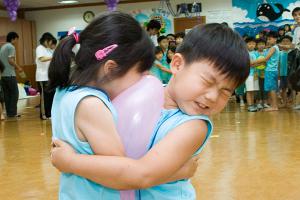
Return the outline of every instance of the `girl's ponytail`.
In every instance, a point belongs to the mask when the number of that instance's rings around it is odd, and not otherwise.
[[[59,44],[54,53],[49,68],[49,73],[48,71],[49,78],[49,82],[48,89],[50,90],[54,90],[58,87],[63,88],[69,85],[71,66],[71,62],[73,59],[75,55],[73,51],[72,50],[76,43],[76,41],[72,34],[62,40]]]

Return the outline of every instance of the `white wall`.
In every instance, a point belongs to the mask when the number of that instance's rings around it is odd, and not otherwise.
[[[67,31],[70,27],[75,26],[79,29],[83,29],[87,24],[84,22],[82,17],[84,12],[90,10],[97,14],[106,11],[106,6],[96,6],[92,7],[86,7],[76,8],[62,9],[37,11],[25,12],[26,19],[35,21],[37,29],[37,39],[45,32],[51,32],[55,37],[59,31]],[[201,15],[207,16],[207,22],[221,22],[225,20],[221,13],[230,13],[232,9],[232,0],[201,0],[203,13]],[[157,1],[155,2],[138,3],[126,4],[118,4],[118,10],[126,12],[129,12],[133,10],[144,9],[159,8],[161,3]],[[182,0],[171,0],[172,4],[175,5],[183,2]],[[185,0],[184,2],[194,2],[194,0]],[[216,13],[220,13],[222,15],[217,15]],[[230,19],[230,16],[225,19]]]
[[[8,17],[7,12],[8,11],[2,10],[0,10],[0,17]]]

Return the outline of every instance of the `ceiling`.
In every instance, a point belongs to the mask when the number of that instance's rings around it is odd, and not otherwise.
[[[77,0],[80,2],[76,4],[65,5],[67,4],[62,4],[56,3],[59,1],[57,0],[20,0],[21,4],[20,8],[22,9],[35,8],[55,7],[60,6],[64,7],[65,6],[72,6],[77,5],[75,6],[80,6],[80,4],[97,4],[95,3],[103,4],[104,2],[104,0]],[[144,0],[120,0],[120,2],[141,2],[146,1]]]

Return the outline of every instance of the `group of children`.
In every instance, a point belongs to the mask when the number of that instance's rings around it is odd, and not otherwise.
[[[218,113],[225,107],[235,88],[246,80],[249,74],[250,62],[246,46],[241,37],[230,28],[220,24],[210,24],[194,27],[187,35],[172,57],[169,69],[173,74],[165,88],[165,96],[164,108],[161,112],[160,119],[149,142],[148,151],[144,156],[136,160],[125,157],[124,148],[117,133],[116,124],[116,113],[111,101],[123,91],[135,83],[151,68],[155,58],[153,50],[154,46],[148,35],[130,15],[118,12],[112,12],[96,17],[79,35],[75,33],[62,40],[54,53],[49,70],[50,88],[56,89],[52,110],[52,130],[54,138],[51,156],[53,165],[63,172],[60,181],[59,200],[94,199],[117,200],[121,197],[118,190],[129,189],[137,189],[136,199],[147,200],[157,199],[164,200],[173,200],[178,199],[195,200],[196,196],[194,188],[188,179],[195,171],[195,164],[194,160],[203,148],[212,132],[212,124],[208,116]],[[79,50],[75,55],[71,50],[76,44],[80,44]],[[165,54],[168,48],[164,46]],[[74,65],[71,71],[71,61]]]
[[[185,33],[181,32],[174,35],[174,34],[163,35],[159,36],[157,40],[158,46],[155,47],[155,61],[150,71],[152,75],[156,76],[163,84],[167,84],[169,81],[171,77],[172,73],[170,69],[170,64],[174,55],[176,51],[176,47],[181,44],[185,35]]]
[[[292,103],[295,92],[289,92],[291,101],[288,100],[288,92],[289,86],[288,82],[289,66],[288,53],[293,47],[293,39],[290,35],[290,31],[285,34],[281,34],[282,30],[280,30],[281,35],[273,31],[268,32],[266,36],[260,35],[258,39],[251,37],[246,37],[245,40],[249,53],[251,64],[250,74],[245,83],[236,89],[236,93],[240,100],[240,106],[244,106],[244,94],[246,91],[246,96],[249,112],[255,112],[264,109],[264,111],[277,111],[281,107],[287,107],[289,102]],[[293,16],[296,22],[300,25],[300,22],[297,17],[300,13],[300,9],[295,8],[293,12]],[[278,95],[281,99],[282,102],[278,103]]]

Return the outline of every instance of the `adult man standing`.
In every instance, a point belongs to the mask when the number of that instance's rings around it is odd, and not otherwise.
[[[2,74],[2,86],[4,95],[4,99],[6,110],[7,117],[19,117],[19,115],[17,115],[17,104],[19,96],[18,86],[17,84],[16,75],[16,71],[18,72],[22,72],[23,70],[16,62],[16,51],[14,45],[16,45],[18,41],[19,37],[17,33],[15,32],[11,32],[7,34],[6,40],[7,42],[1,47],[0,54],[0,59],[4,65],[4,70]]]

